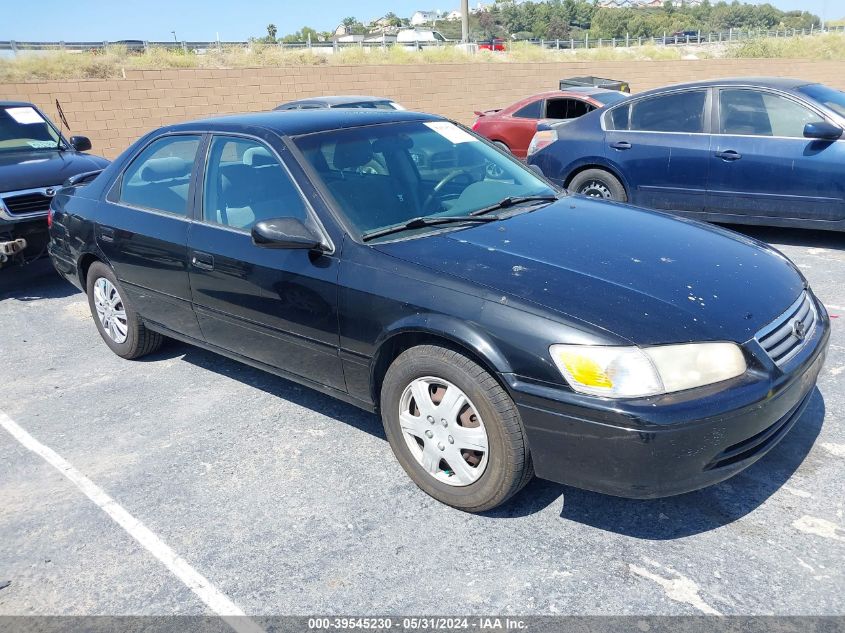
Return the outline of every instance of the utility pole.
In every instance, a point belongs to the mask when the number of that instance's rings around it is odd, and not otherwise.
[[[462,42],[465,44],[469,42],[469,0],[461,0],[461,10],[462,16],[461,15],[462,24],[461,22],[462,32]]]

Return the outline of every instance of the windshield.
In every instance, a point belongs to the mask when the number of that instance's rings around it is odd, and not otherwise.
[[[362,234],[403,223],[418,217],[463,216],[496,204],[504,198],[540,195],[553,196],[556,192],[534,173],[453,123],[445,121],[420,121],[376,125],[312,134],[297,138],[295,142],[323,183],[337,201],[349,222]],[[444,229],[440,226],[409,229],[399,235]]]
[[[841,116],[845,116],[845,92],[840,91],[820,84],[812,84],[799,87],[798,91],[808,96],[814,100],[832,110]]]
[[[12,151],[48,149],[56,149],[59,138],[57,131],[48,123],[36,109],[30,106],[16,106],[14,107],[0,107],[0,152]]]
[[[616,103],[630,97],[630,94],[619,91],[612,91],[608,92],[604,92],[591,94],[590,97],[600,102],[605,106]]]

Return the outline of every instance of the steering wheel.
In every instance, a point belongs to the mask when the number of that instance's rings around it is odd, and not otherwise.
[[[448,184],[462,176],[469,178],[469,174],[461,169],[454,169],[444,176],[434,187],[431,193],[426,198],[422,206],[423,211],[426,211],[429,207],[436,199],[441,190]]]

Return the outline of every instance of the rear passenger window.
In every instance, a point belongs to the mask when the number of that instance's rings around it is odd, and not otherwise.
[[[610,112],[609,120],[614,130],[624,130],[687,133],[702,133],[704,129],[704,109],[707,93],[703,90],[697,90],[668,94],[645,99],[615,109]]]
[[[538,100],[524,106],[511,116],[519,118],[540,119],[542,112],[542,100]]]
[[[211,142],[203,191],[203,217],[205,221],[235,228],[249,230],[256,222],[283,217],[293,217],[308,223],[309,219],[304,201],[289,175],[268,147],[257,141],[242,138],[215,136]]]
[[[585,102],[574,99],[550,99],[547,101],[545,118],[552,119],[573,119],[582,116],[594,108]]]
[[[200,141],[200,136],[180,136],[163,137],[150,144],[131,164],[124,174],[120,192],[120,202],[127,205],[160,211],[185,216],[188,211],[188,196],[191,174]]]

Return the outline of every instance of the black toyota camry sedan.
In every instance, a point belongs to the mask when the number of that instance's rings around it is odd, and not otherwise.
[[[85,291],[98,333],[115,353],[130,360],[155,351],[166,336],[198,345],[380,413],[396,458],[418,486],[440,501],[468,511],[492,509],[518,491],[533,475],[620,496],[646,498],[682,493],[723,480],[758,460],[798,423],[823,363],[829,336],[829,317],[798,270],[779,252],[729,231],[611,202],[569,196],[465,128],[435,116],[407,111],[322,110],[221,117],[166,127],[144,136],[87,187],[62,189],[51,206],[51,254],[57,270]]]

